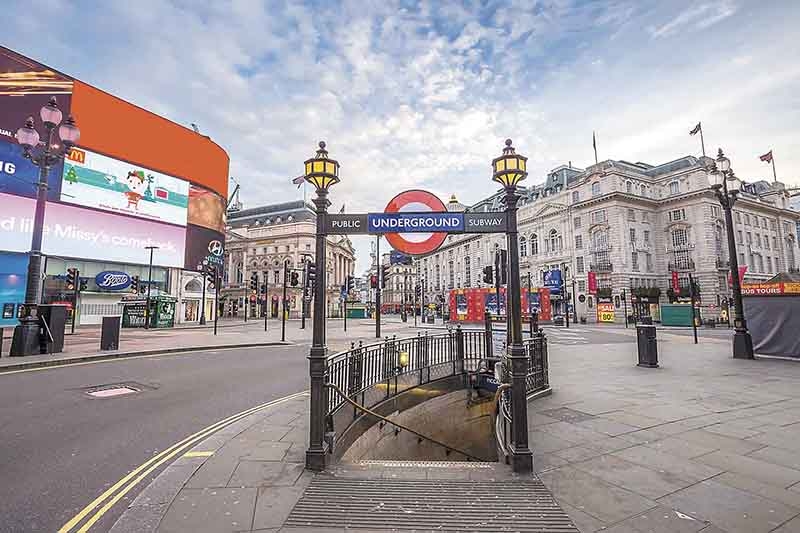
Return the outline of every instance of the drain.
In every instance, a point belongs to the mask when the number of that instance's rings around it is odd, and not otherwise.
[[[85,390],[86,394],[94,398],[107,398],[133,394],[141,391],[141,389],[135,387],[127,384],[116,384],[114,385],[106,385],[98,387],[92,387]]]

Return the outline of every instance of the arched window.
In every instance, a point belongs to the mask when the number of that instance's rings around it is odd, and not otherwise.
[[[682,228],[677,228],[672,231],[672,243],[674,248],[685,247],[688,243],[688,233],[686,229]]]
[[[236,284],[242,284],[243,282],[244,277],[242,265],[240,262],[236,267]]]
[[[607,250],[608,246],[608,230],[605,229],[593,232],[591,236],[593,251],[602,251]]]
[[[591,188],[593,197],[600,194],[600,183],[598,182],[593,182]]]
[[[632,193],[633,191],[633,185],[631,181],[627,181],[626,184],[626,192],[628,193]]]
[[[527,239],[523,236],[521,236],[519,240],[519,249],[520,257],[527,257]]]
[[[538,237],[536,233],[533,233],[530,238],[530,241],[531,255],[537,255],[539,250],[538,243]]]
[[[559,251],[561,248],[561,238],[556,229],[551,229],[549,233],[549,250],[552,252]]]

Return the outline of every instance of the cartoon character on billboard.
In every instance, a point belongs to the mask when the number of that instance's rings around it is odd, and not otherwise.
[[[142,192],[145,186],[145,177],[143,171],[131,171],[127,173],[126,184],[128,190],[124,193],[127,199],[127,207],[132,207],[138,210],[139,201],[144,197]]]

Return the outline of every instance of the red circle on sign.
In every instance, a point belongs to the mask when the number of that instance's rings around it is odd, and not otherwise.
[[[419,190],[409,190],[398,194],[388,203],[384,211],[386,213],[395,213],[404,211],[415,212],[447,212],[446,206],[437,196],[427,191]],[[432,252],[443,244],[447,236],[447,232],[435,232],[419,241],[409,240],[408,235],[427,235],[423,233],[413,233],[386,233],[387,242],[397,251],[411,255],[420,255]]]

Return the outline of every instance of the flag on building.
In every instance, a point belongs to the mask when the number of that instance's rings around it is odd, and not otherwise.
[[[597,149],[596,140],[596,136],[594,130],[593,132],[593,147],[595,159],[595,163],[597,164],[598,162]]]
[[[689,134],[693,136],[700,132],[701,132],[701,124],[699,121],[696,126],[691,130],[690,130]]]
[[[305,180],[305,176],[302,175],[292,179],[292,183],[297,185],[298,190],[302,184],[303,184]]]
[[[772,151],[771,149],[770,151],[765,154],[764,154],[759,157],[761,162],[772,162],[773,158]]]

